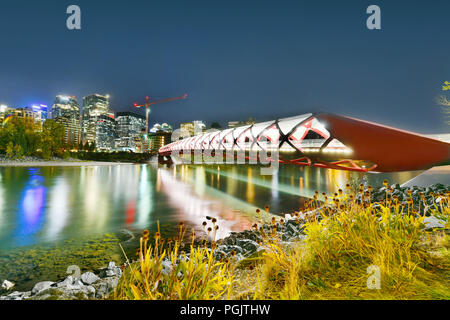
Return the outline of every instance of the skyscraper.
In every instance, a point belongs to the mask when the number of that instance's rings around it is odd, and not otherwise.
[[[53,120],[63,125],[65,129],[65,143],[69,144],[78,145],[81,141],[81,126],[80,109],[77,101],[75,97],[66,96],[58,95],[51,109],[51,116]]]
[[[95,144],[97,148],[103,151],[109,151],[114,149],[115,145],[115,126],[114,113],[109,107],[109,95],[104,96],[96,94],[92,94],[83,98],[82,134],[84,143]]]
[[[198,135],[203,133],[206,127],[206,126],[203,121],[198,120],[194,120],[196,121],[181,123],[180,125],[180,129],[183,133],[184,134],[190,136]]]
[[[171,132],[160,130],[154,133],[149,133],[148,137],[149,143],[149,147],[150,151],[157,151],[162,147],[172,142],[171,141],[172,132],[170,131]]]
[[[114,116],[108,115],[102,115],[95,116],[96,138],[96,144],[97,150],[102,151],[111,151],[115,149],[116,131],[116,122]]]
[[[131,151],[136,152],[136,143],[140,140],[140,136],[143,129],[145,130],[146,121],[145,120],[145,116],[130,112],[118,112],[116,118],[116,132],[117,136],[116,143],[116,149],[123,151]]]

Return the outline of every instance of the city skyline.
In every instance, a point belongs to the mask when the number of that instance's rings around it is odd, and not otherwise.
[[[26,105],[17,105],[15,106],[0,102],[0,106],[3,108],[16,109],[31,108],[35,106],[46,106],[50,111],[55,104],[59,104],[61,99],[69,101],[74,101],[77,105],[81,113],[83,113],[84,104],[83,102],[86,97],[93,96],[97,96],[108,97],[110,100],[110,94],[92,93],[84,96],[79,100],[76,96],[68,94],[57,94],[54,99],[52,103],[46,102],[46,104],[38,103],[30,103]],[[144,109],[140,109],[133,106],[126,110],[115,110],[113,107],[109,106],[110,111],[116,114],[121,113],[132,113],[138,116],[145,117],[145,113]],[[242,119],[238,120],[234,119],[229,121],[212,121],[207,123],[220,122],[221,125],[227,126],[228,122],[240,122],[245,123],[246,119]],[[186,120],[182,120],[178,123],[177,123],[176,127],[180,127],[184,123],[190,122],[203,121],[196,119],[190,119]],[[166,121],[149,121],[149,129],[155,125],[162,123],[169,123]]]

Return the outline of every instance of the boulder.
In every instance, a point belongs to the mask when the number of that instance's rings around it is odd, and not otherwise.
[[[240,246],[244,251],[249,252],[256,252],[259,245],[254,241],[250,239],[242,239],[237,240],[237,246]]]
[[[95,289],[95,298],[101,299],[106,297],[112,293],[117,285],[120,277],[116,276],[117,277],[111,277],[103,279],[91,286]]]
[[[7,280],[4,280],[1,285],[1,288],[5,290],[11,290],[14,286],[15,284],[14,283]]]
[[[104,273],[105,276],[108,277],[117,276],[121,276],[122,272],[121,268],[117,266],[116,265],[114,261],[110,261],[112,262],[109,262],[108,266]]]
[[[426,230],[430,230],[436,228],[444,228],[445,226],[445,222],[431,215],[431,216],[424,218],[425,231]]]
[[[76,291],[83,290],[85,287],[84,283],[80,280],[76,280],[71,284],[67,284],[66,287],[61,287],[69,290]]]
[[[173,269],[172,263],[168,260],[166,259],[162,261],[162,268],[163,266],[162,272],[163,274],[168,275],[172,273]]]
[[[81,275],[81,280],[84,284],[89,285],[90,285],[96,282],[101,279],[98,276],[91,272],[86,272]]]
[[[74,280],[72,276],[68,276],[66,279],[56,284],[56,287],[60,288],[61,287],[66,287],[72,285],[74,282]]]
[[[31,291],[32,295],[34,295],[42,291],[49,289],[49,288],[55,283],[51,281],[43,281],[36,284],[35,285]]]

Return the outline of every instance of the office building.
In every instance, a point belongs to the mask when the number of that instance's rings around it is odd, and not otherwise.
[[[228,128],[234,128],[242,126],[255,124],[255,121],[251,118],[247,119],[249,120],[243,121],[229,121],[228,124]]]
[[[63,125],[65,130],[65,135],[64,139],[66,144],[73,145],[78,145],[81,141],[81,119],[80,108],[77,101],[75,97],[58,95],[51,109],[51,116],[54,121]]]
[[[115,147],[115,128],[116,130],[114,111],[113,113],[109,106],[109,95],[104,96],[97,94],[93,94],[83,98],[82,125],[82,137],[83,143],[95,144],[96,148],[103,151],[112,151]]]
[[[119,112],[116,116],[116,150],[123,151],[130,151],[137,152],[137,143],[141,140],[142,129],[145,133],[145,127],[146,123],[145,116],[140,115],[132,112]]]
[[[159,131],[153,133],[149,133],[148,138],[149,143],[148,141],[150,151],[157,151],[162,147],[172,142],[171,141],[172,132],[169,132],[161,130]]]
[[[197,120],[195,120],[195,121],[183,123],[180,124],[180,129],[182,133],[183,136],[190,136],[199,135],[203,133],[204,133],[206,126],[203,121]]]

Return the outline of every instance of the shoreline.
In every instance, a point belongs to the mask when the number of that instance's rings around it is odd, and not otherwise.
[[[27,162],[27,161],[22,162],[18,161],[10,161],[0,162],[0,167],[45,167],[54,166],[67,167],[72,166],[76,167],[83,166],[98,166],[119,165],[132,165],[136,163],[130,162],[117,162],[95,161],[76,161],[60,160],[62,161],[54,160],[44,161],[46,160],[39,161],[37,160],[35,161],[31,161]]]

